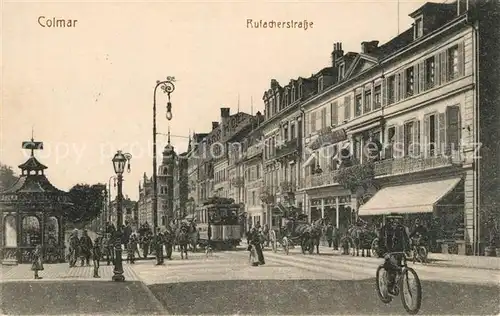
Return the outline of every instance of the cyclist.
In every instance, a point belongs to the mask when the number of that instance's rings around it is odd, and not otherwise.
[[[426,227],[424,226],[420,223],[420,219],[417,218],[415,221],[415,225],[412,231],[409,236],[412,241],[415,237],[416,238],[419,240],[419,244],[416,244],[416,246],[418,246],[425,243],[427,236],[427,232],[428,234]]]
[[[386,217],[387,221],[386,224],[381,227],[380,233],[383,250],[387,253],[385,257],[384,268],[387,272],[388,276],[388,292],[392,295],[398,295],[395,290],[396,275],[401,265],[404,254],[400,253],[396,254],[389,254],[395,252],[406,252],[410,250],[409,229],[399,222],[403,217],[396,213],[392,213]]]

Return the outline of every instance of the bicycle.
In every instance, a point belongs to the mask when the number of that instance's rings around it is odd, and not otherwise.
[[[413,263],[417,261],[423,263],[427,263],[428,251],[426,247],[422,245],[421,240],[422,236],[418,236],[418,237],[412,239],[412,243]]]
[[[384,254],[384,258],[401,253],[403,257],[401,264],[396,272],[395,287],[394,291],[396,295],[391,295],[388,290],[388,274],[383,264],[378,267],[376,273],[376,284],[378,296],[383,303],[387,304],[391,302],[393,297],[394,296],[400,295],[402,303],[407,313],[412,315],[417,314],[420,309],[422,300],[422,289],[420,280],[415,270],[407,266],[407,258],[405,252],[393,252]],[[413,276],[415,281],[416,292],[414,296],[409,289],[411,289],[409,280],[408,279],[410,273]],[[415,304],[409,304],[406,296],[407,292],[411,298],[411,302]]]

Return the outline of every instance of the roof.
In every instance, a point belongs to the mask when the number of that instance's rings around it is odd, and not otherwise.
[[[34,192],[43,193],[53,193],[66,194],[66,192],[59,189],[52,185],[45,175],[21,175],[19,178],[11,187],[4,191],[0,192],[0,194],[30,193],[36,193]]]
[[[26,162],[18,166],[20,169],[25,170],[43,170],[48,168],[48,167],[39,162],[34,156],[31,156]]]

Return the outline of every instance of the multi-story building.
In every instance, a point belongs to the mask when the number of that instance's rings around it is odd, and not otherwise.
[[[188,179],[188,166],[187,151],[177,156],[175,163],[174,178],[173,184],[174,183],[173,197],[174,201],[174,218],[183,218],[188,215],[187,205],[189,196]]]
[[[122,210],[123,214],[122,219],[122,225],[125,225],[125,223],[130,223],[133,227],[137,227],[138,221],[138,203],[132,200],[127,196],[123,198],[122,205]],[[117,203],[116,198],[111,202],[110,209],[110,222],[116,225],[117,221]]]
[[[469,2],[460,1],[452,4],[427,3],[409,15],[414,19],[413,26],[379,47],[378,41],[362,42],[360,53],[343,53],[341,43],[335,43],[329,74],[316,76],[308,79],[316,82],[318,91],[302,104],[306,119],[303,144],[309,153],[304,164],[306,207],[311,218],[328,217],[339,226],[349,225],[352,213],[372,219],[391,212],[405,213],[410,223],[414,216],[426,217],[429,226],[438,225],[445,235],[440,237],[442,243],[453,240],[460,252],[479,253],[481,223],[498,201],[498,168],[499,146],[493,135],[498,135],[499,117],[498,89],[492,87],[499,84],[497,72],[488,70],[488,65],[496,65],[494,48],[498,48],[498,41],[492,34],[498,25],[498,5],[493,1]]]
[[[199,167],[201,160],[199,154],[199,146],[204,138],[209,134],[206,133],[194,133],[192,138],[190,139],[187,152],[188,170],[188,196],[187,207],[189,215],[194,215],[196,207],[199,204],[201,191],[200,187],[198,185],[198,175],[200,171]]]
[[[316,86],[312,80],[301,78],[297,80],[292,80],[283,88],[275,79],[271,80],[270,89],[265,92],[263,98],[265,106],[265,119],[258,129],[263,136],[263,162],[264,186],[260,196],[265,208],[262,222],[276,228],[280,226],[282,217],[291,212],[303,212],[304,193],[300,189],[302,181],[301,164],[302,135],[304,121],[303,117],[304,113],[301,108],[301,104],[315,92]]]
[[[148,223],[149,225],[153,225],[153,208],[152,204],[153,204],[152,200],[153,194],[153,182],[151,177],[147,177],[146,173],[144,173],[142,183],[139,183],[138,214],[138,219],[140,224]]]

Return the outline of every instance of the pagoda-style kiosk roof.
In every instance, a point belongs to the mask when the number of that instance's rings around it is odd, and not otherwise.
[[[43,149],[43,142],[35,142],[32,137],[31,141],[23,142],[23,149],[31,150],[31,154],[27,161],[18,166],[21,170],[19,178],[13,185],[0,193],[1,230],[3,237],[0,244],[2,263],[26,263],[30,261],[31,253],[38,244],[42,244],[46,262],[55,261],[59,262],[64,260],[64,230],[63,215],[68,207],[72,207],[68,194],[52,185],[43,172],[48,168],[34,156],[34,151]]]

